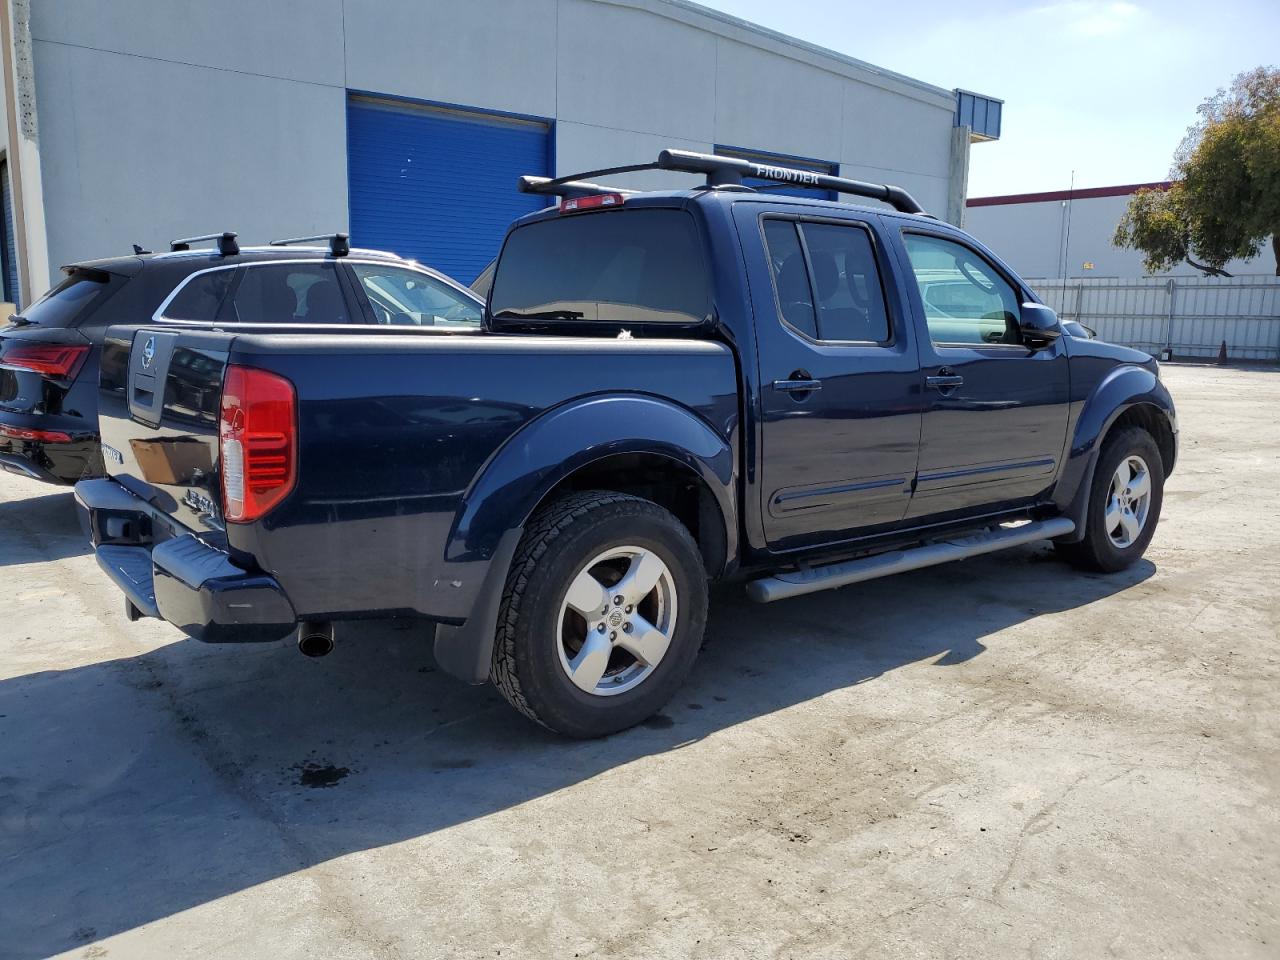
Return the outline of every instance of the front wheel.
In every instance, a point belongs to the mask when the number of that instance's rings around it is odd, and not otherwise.
[[[698,547],[685,527],[669,511],[645,499],[604,491],[592,491],[565,496],[537,513],[529,524],[509,572],[498,623],[491,678],[509,702],[528,717],[556,732],[582,738],[603,736],[635,725],[663,707],[685,680],[700,647],[706,619],[707,581]]]
[[[1067,560],[1080,567],[1105,572],[1114,572],[1129,567],[1143,555],[1155,531],[1162,506],[1164,472],[1159,450],[1150,434],[1137,427],[1126,429],[1107,439],[1095,471],[1090,492],[1083,539],[1076,543],[1056,543],[1056,548]]]

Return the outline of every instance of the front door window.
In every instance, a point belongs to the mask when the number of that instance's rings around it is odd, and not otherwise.
[[[380,324],[415,326],[478,326],[481,320],[481,307],[475,301],[424,273],[390,265],[351,263],[352,268],[372,308],[375,321]]]
[[[906,233],[904,241],[918,287],[931,340],[936,344],[1020,344],[1019,316],[1019,298],[1013,287],[982,258],[965,246],[939,237]]]

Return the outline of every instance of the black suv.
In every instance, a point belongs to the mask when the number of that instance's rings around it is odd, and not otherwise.
[[[233,232],[174,242],[172,251],[158,255],[139,250],[136,254],[63,266],[65,279],[0,329],[0,468],[40,480],[65,484],[103,473],[97,421],[98,369],[104,332],[115,324],[253,323],[398,324],[415,326],[474,327],[480,323],[484,300],[445,275],[389,253],[349,248],[345,235],[328,236],[328,246],[302,246],[280,240],[269,246],[239,248]],[[217,249],[189,249],[191,242],[217,240]]]

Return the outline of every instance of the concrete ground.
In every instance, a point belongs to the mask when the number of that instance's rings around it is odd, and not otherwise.
[[[1181,412],[1183,453],[1148,560],[1120,576],[1084,576],[1057,562],[1044,545],[759,608],[730,590],[714,601],[708,642],[691,682],[660,718],[603,742],[564,742],[529,725],[487,688],[469,688],[433,671],[428,644],[410,631],[348,626],[330,658],[308,662],[289,645],[203,647],[160,622],[126,623],[120,598],[86,552],[67,492],[1,475],[0,491],[0,956],[171,958],[686,957],[1280,957],[1280,636],[1280,372],[1166,366]]]

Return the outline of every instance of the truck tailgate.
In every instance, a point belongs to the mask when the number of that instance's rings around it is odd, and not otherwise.
[[[217,533],[222,527],[218,464],[219,404],[224,373],[234,336],[218,331],[111,328],[103,345],[100,378],[99,422],[104,463],[110,477],[187,528]]]

